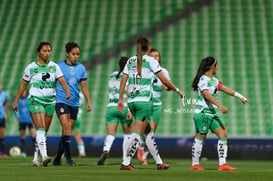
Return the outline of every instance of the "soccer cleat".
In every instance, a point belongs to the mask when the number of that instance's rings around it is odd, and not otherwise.
[[[138,170],[138,169],[134,167],[134,166],[130,164],[127,166],[122,164],[120,168],[120,170]]]
[[[170,165],[169,167],[169,164],[163,163],[161,164],[157,164],[157,168],[158,170],[162,170],[169,169]]]
[[[41,164],[40,164],[39,160],[33,160],[32,163],[33,166],[41,166]]]
[[[104,151],[101,155],[97,163],[97,165],[104,165],[104,163],[106,159],[109,155],[110,154],[106,151]]]
[[[62,164],[60,159],[55,158],[53,161],[53,165],[57,166],[61,166]]]
[[[148,165],[147,161],[148,160],[144,159],[142,164],[144,165]]]
[[[21,157],[26,157],[27,156],[26,153],[22,152],[21,155]]]
[[[52,162],[51,161],[51,158],[47,157],[45,157],[42,162],[43,164],[43,166],[47,167],[48,163]]]
[[[237,169],[237,168],[229,166],[228,164],[222,164],[224,165],[219,165],[218,167],[218,171],[236,171]]]
[[[86,153],[84,152],[80,154],[79,155],[80,158],[85,157],[86,157]]]
[[[197,165],[193,165],[191,166],[191,170],[204,170],[198,163]]]
[[[5,153],[3,153],[2,152],[1,157],[6,158],[9,156]]]
[[[70,159],[70,160],[67,161],[67,166],[69,166],[74,167],[78,165],[74,162],[74,161]]]

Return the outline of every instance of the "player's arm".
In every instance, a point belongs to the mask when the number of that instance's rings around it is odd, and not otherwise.
[[[127,114],[127,121],[130,121],[132,118],[132,116],[129,108],[128,101],[129,87],[127,84],[126,95],[126,102],[128,111]]]
[[[164,85],[171,89],[172,90],[176,91],[182,98],[186,96],[185,95],[184,92],[178,89],[171,81],[167,79],[162,71],[160,71],[156,73],[158,77]]]
[[[119,95],[118,108],[117,106],[118,111],[123,113],[124,104],[123,101],[125,86],[128,79],[128,75],[127,74],[123,74],[122,77],[120,84],[120,88],[119,88],[120,90]]]
[[[238,97],[242,102],[244,104],[248,102],[247,98],[244,97],[244,96],[237,92],[233,90],[233,89],[223,85],[222,86],[220,89],[220,91],[222,91],[227,94],[233,96]]]
[[[82,80],[81,82],[80,80],[80,85],[82,89],[83,94],[87,102],[87,112],[90,112],[92,108],[90,98],[88,89],[87,85],[87,81],[86,80]]]
[[[58,80],[65,92],[65,96],[67,100],[70,100],[70,92],[69,87],[65,80],[64,76],[62,76],[58,78]]]
[[[18,102],[22,94],[26,89],[28,84],[28,81],[27,81],[23,79],[21,83],[16,96],[13,104],[13,111],[17,111],[18,109]]]
[[[215,105],[219,108],[222,113],[227,113],[228,111],[226,107],[224,106],[211,95],[208,89],[204,89],[202,92],[203,95],[206,100]]]

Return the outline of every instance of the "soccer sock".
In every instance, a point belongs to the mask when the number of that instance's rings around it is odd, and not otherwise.
[[[122,159],[124,160],[126,156],[127,152],[130,139],[130,136],[132,135],[128,134],[124,134],[123,137],[123,142],[122,149],[123,147],[122,151],[123,149],[123,155]]]
[[[124,165],[128,166],[130,164],[131,160],[135,154],[139,145],[139,142],[141,138],[141,133],[132,133],[131,136],[128,147],[126,156],[122,163]]]
[[[64,152],[63,144],[62,137],[61,137],[59,142],[57,154],[55,158],[57,159],[55,160],[60,160]]]
[[[219,161],[219,165],[221,165],[226,164],[227,150],[228,149],[227,142],[227,138],[220,138],[218,141],[217,149],[218,153]]]
[[[43,159],[45,159],[47,156],[48,158],[47,154],[46,145],[45,130],[42,128],[41,128],[37,130],[36,133],[36,139],[38,146],[38,148]]]
[[[146,144],[149,150],[149,151],[153,157],[154,161],[155,159],[156,164],[162,164],[163,162],[158,152],[158,150],[157,145],[155,141],[155,137],[153,132],[152,132],[148,133],[148,134],[146,138]]]
[[[20,139],[21,144],[21,148],[20,148],[22,153],[25,153],[25,139],[23,138]]]
[[[0,138],[0,152],[1,154],[4,153],[4,138]]]
[[[195,138],[193,143],[192,146],[192,165],[197,165],[199,164],[199,160],[202,152],[203,140],[204,139],[199,138]]]
[[[84,155],[85,153],[85,147],[83,142],[79,143],[78,144],[78,151],[80,155]]]
[[[103,151],[111,152],[110,151],[110,150],[112,146],[114,139],[115,141],[115,136],[111,135],[108,135],[105,137]]]
[[[34,156],[33,160],[38,160],[39,158],[39,152],[38,145],[36,140],[36,136],[34,139],[33,137],[34,151]]]
[[[69,160],[71,160],[71,146],[70,148],[71,142],[71,136],[63,135],[62,138],[63,148],[66,158],[67,162]]]

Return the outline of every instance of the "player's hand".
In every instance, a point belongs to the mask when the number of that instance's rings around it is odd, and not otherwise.
[[[66,91],[65,96],[66,100],[70,100],[71,97],[70,92],[71,91]]]
[[[132,115],[128,107],[127,117],[127,121],[130,121],[132,119]]]
[[[181,98],[185,98],[185,93],[183,91],[179,90],[178,93],[181,97]]]
[[[16,100],[13,105],[13,111],[16,112],[18,111],[18,102]]]
[[[223,114],[224,114],[228,113],[228,109],[224,106],[222,105],[218,107]]]
[[[87,112],[90,112],[92,108],[91,104],[89,102],[87,105]]]
[[[242,98],[241,99],[242,103],[245,104],[249,101],[244,97]]]
[[[118,103],[117,109],[118,111],[123,113],[124,105],[123,100],[119,100]]]

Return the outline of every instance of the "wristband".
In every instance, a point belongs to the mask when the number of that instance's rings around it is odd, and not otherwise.
[[[244,96],[237,92],[235,92],[234,96],[240,98],[238,99],[242,99],[246,100],[248,99],[244,97]]]
[[[176,92],[178,93],[180,91],[179,88],[176,88]]]

